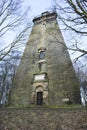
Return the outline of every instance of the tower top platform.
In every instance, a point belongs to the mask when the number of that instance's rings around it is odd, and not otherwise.
[[[46,20],[52,19],[56,19],[57,17],[57,13],[55,12],[51,12],[45,11],[47,12],[43,12],[42,14],[35,17],[34,17],[33,21],[34,23],[38,23]]]

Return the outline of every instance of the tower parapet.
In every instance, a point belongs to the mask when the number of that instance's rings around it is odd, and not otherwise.
[[[55,12],[49,12],[47,11],[38,16],[33,19],[33,21],[36,25],[36,23],[41,23],[39,22],[50,20],[58,18],[57,17],[57,13]]]

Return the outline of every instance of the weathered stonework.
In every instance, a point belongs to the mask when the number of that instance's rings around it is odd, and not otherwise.
[[[80,102],[79,83],[72,65],[70,58],[61,33],[56,19],[57,15],[55,12],[51,13],[47,12],[40,14],[42,15],[38,17],[33,19],[34,24],[28,41],[20,64],[12,86],[10,101],[10,105],[17,106],[22,106],[37,105],[38,100],[42,101],[43,103],[41,104],[46,105],[54,105],[69,104],[74,103],[72,104],[78,103]],[[42,99],[40,99],[41,94],[42,95]]]

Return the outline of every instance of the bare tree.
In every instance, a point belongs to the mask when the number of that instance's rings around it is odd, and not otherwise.
[[[5,60],[1,62],[0,63],[0,105],[2,106],[3,105],[4,106],[8,104],[8,102],[10,91],[10,87],[11,89],[12,82],[14,79],[14,77],[16,73],[17,67],[18,67],[21,54],[19,51],[11,51],[9,55],[9,56],[6,57],[6,60]]]
[[[70,36],[69,34],[70,38],[72,34],[72,39],[74,40],[74,44],[70,47],[67,47],[67,49],[77,52],[81,52],[80,55],[74,60],[78,60],[81,57],[87,54],[87,49],[82,47],[83,46],[83,42],[81,46],[79,46],[79,42],[81,39],[81,37],[85,37],[83,38],[84,40],[87,36],[87,0],[62,0],[62,3],[61,0],[55,0],[54,8],[52,9],[56,10],[57,14],[58,12],[58,17],[60,20],[61,21],[62,21],[65,33],[66,33],[67,29],[70,35],[71,34]],[[79,40],[78,41],[77,36],[79,36]],[[72,33],[73,31],[73,35]],[[76,39],[75,37],[76,35]]]
[[[84,65],[83,67],[76,66],[77,69],[76,70],[78,77],[79,77],[80,87],[81,101],[83,106],[86,106],[87,104],[87,71],[83,69]]]
[[[15,46],[18,47],[22,46],[27,35],[26,32],[29,31],[30,25],[31,27],[29,20],[28,18],[27,20],[28,15],[26,14],[29,14],[29,7],[25,10],[26,9],[22,8],[23,2],[20,0],[0,0],[0,61],[4,59],[2,58],[6,58],[5,57]],[[5,41],[5,38],[8,37],[8,34],[11,34],[11,37],[13,33],[14,37],[12,41],[11,39],[11,42],[7,44],[7,41]],[[5,43],[3,43],[3,38],[4,40]],[[15,31],[15,35],[14,33]],[[10,36],[9,37],[10,39]]]
[[[64,3],[60,4],[59,3],[60,0],[56,0],[56,3],[55,8],[62,12],[62,14],[65,14],[65,17],[64,15],[60,15],[61,20],[62,20],[67,27],[71,29],[77,33],[80,33],[85,35],[86,34],[87,36],[87,31],[84,29],[87,29],[87,24],[86,26],[87,22],[87,0],[63,0],[63,2]],[[77,27],[78,25],[78,29]]]

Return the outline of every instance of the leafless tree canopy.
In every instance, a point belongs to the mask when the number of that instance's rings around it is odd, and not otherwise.
[[[67,30],[71,32],[72,30],[74,34],[75,32],[77,36],[78,34],[80,38],[81,37],[84,36],[86,39],[87,33],[87,0],[61,0],[63,1],[59,0],[55,0],[54,9],[58,13],[58,17],[62,22],[65,26],[65,30]],[[81,52],[81,55],[78,57],[77,57],[76,61],[77,60],[81,57],[87,54],[87,52],[86,48],[84,49],[82,49],[81,46],[80,48],[78,44],[79,44],[77,39],[75,39],[75,45],[72,47],[67,48],[70,50],[72,50],[76,52]],[[83,47],[83,42],[82,45]]]
[[[21,54],[19,51],[11,51],[11,53],[7,56],[6,60],[5,60],[1,62],[0,63],[0,106],[4,106],[8,104],[8,102],[10,91],[11,86],[14,79],[15,73],[16,75],[17,68],[19,64],[19,61]]]
[[[5,48],[4,46],[1,50],[0,48],[0,60],[4,60],[3,59],[15,46],[16,45],[23,43],[23,41],[25,38],[25,34],[28,30],[30,27],[29,19],[27,22],[27,13],[29,13],[29,9],[28,7],[25,11],[22,7],[23,3],[21,0],[0,0],[0,39],[1,39],[0,41],[2,41],[3,37],[5,40],[5,36],[7,36],[6,34],[9,32],[13,31],[14,32],[16,31],[17,33],[14,38],[13,41],[11,41],[7,46],[7,42],[5,46]],[[0,42],[0,46],[2,47],[3,46],[3,42]]]
[[[62,2],[62,4],[60,0],[56,0],[55,5],[55,10],[56,8],[59,12],[59,13],[58,15],[61,20],[65,23],[67,27],[78,33],[85,34],[87,35],[87,24],[86,26],[87,22],[87,0],[63,0]]]

